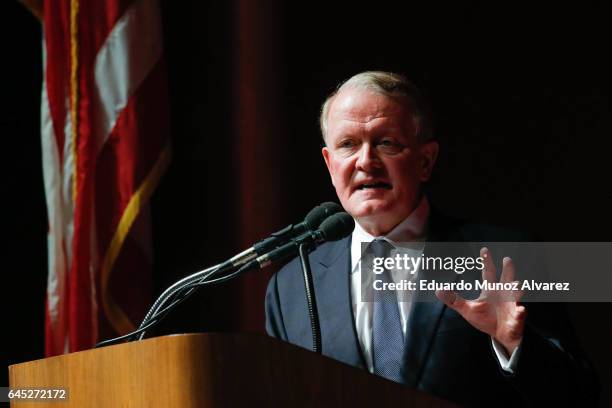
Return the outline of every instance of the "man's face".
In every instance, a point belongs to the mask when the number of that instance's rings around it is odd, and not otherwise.
[[[418,144],[416,124],[409,109],[396,101],[368,90],[349,88],[341,91],[333,100],[328,113],[326,143],[322,152],[337,194],[344,208],[372,235],[383,235],[408,216],[419,202],[422,183],[429,179],[439,149],[436,142]]]

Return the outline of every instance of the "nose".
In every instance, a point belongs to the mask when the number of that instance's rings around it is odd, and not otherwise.
[[[359,152],[359,155],[356,162],[356,169],[366,172],[370,172],[375,169],[381,166],[381,162],[376,150],[370,143],[363,143]]]

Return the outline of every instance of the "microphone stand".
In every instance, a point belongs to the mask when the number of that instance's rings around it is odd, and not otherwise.
[[[316,298],[314,290],[312,275],[310,266],[308,253],[310,252],[310,243],[304,242],[299,245],[299,253],[304,280],[307,306],[311,325],[313,342],[313,351],[318,354],[322,354],[322,348],[321,333]]]
[[[282,259],[294,254],[297,246],[300,257],[304,278],[308,309],[313,335],[313,345],[314,351],[320,354],[322,348],[320,327],[311,271],[308,257],[308,253],[319,244],[328,240],[335,241],[349,234],[354,227],[354,220],[346,213],[340,212],[332,215],[322,222],[319,229],[303,234],[287,243],[253,259],[257,255],[250,249],[223,263],[188,276],[175,283],[165,290],[152,306],[138,329],[122,336],[97,343],[96,347],[106,345],[138,335],[141,340],[144,336],[146,330],[160,321],[174,308],[183,301],[199,287],[211,284],[225,282],[251,269],[262,268],[274,261]],[[222,274],[222,276],[210,279],[215,274]],[[238,270],[230,272],[239,266]],[[164,306],[171,300],[171,304]]]

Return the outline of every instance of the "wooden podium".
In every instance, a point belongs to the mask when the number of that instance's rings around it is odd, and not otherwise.
[[[451,403],[378,377],[361,370],[272,338],[254,334],[187,334],[167,336],[90,350],[9,366],[9,382],[11,388],[67,388],[69,398],[64,402],[11,402],[14,407],[159,407],[287,406],[361,406],[452,407]]]

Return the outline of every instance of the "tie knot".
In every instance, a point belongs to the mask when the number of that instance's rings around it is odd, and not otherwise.
[[[387,241],[383,239],[376,239],[370,243],[370,249],[373,255],[377,257],[389,257],[392,249],[395,247]]]

